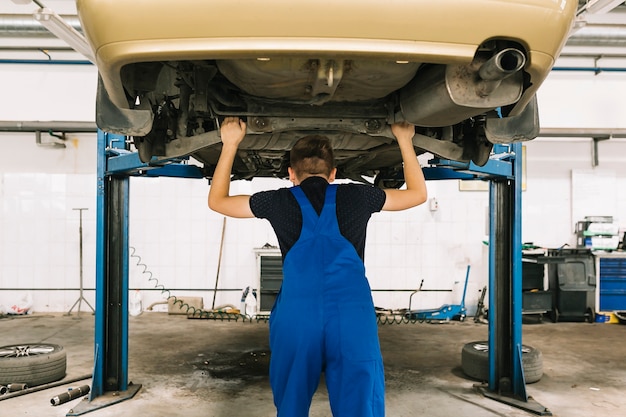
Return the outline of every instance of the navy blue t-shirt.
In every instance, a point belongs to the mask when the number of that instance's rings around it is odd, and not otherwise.
[[[385,193],[382,189],[368,185],[351,183],[339,185],[337,190],[336,205],[337,216],[340,232],[354,247],[361,259],[364,259],[364,255],[367,225],[372,213],[381,211],[386,199]],[[250,199],[250,207],[255,217],[268,220],[276,233],[283,258],[299,238],[302,226],[302,217],[300,208],[289,188],[254,193]],[[326,189],[329,183],[322,177],[314,176],[304,180],[300,185],[305,194],[319,215],[323,207]]]

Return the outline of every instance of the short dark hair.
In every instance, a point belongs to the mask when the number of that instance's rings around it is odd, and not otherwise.
[[[322,175],[329,177],[334,167],[334,152],[329,138],[319,135],[308,135],[300,139],[295,143],[290,152],[290,164],[297,177],[301,177],[305,175]]]

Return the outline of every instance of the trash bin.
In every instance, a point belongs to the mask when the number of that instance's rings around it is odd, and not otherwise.
[[[595,318],[595,300],[596,278],[594,257],[590,249],[549,249],[548,254],[548,270],[549,288],[553,296],[553,321],[586,321],[593,324]]]

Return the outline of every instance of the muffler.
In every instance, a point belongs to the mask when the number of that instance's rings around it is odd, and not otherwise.
[[[527,59],[519,49],[508,48],[498,52],[488,59],[477,56],[470,64],[456,65],[436,65],[420,70],[414,80],[400,92],[401,117],[411,123],[420,126],[435,127],[452,125],[495,108],[515,103],[520,99],[523,91],[523,68]]]

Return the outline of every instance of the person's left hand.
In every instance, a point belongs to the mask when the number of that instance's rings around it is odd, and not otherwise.
[[[406,141],[410,142],[415,134],[415,127],[411,124],[405,121],[406,122],[400,122],[392,124],[391,128],[392,132],[398,141]]]
[[[246,123],[242,120],[237,117],[226,117],[221,125],[220,130],[221,139],[224,145],[231,145],[238,146],[241,142],[245,136],[246,132]]]

